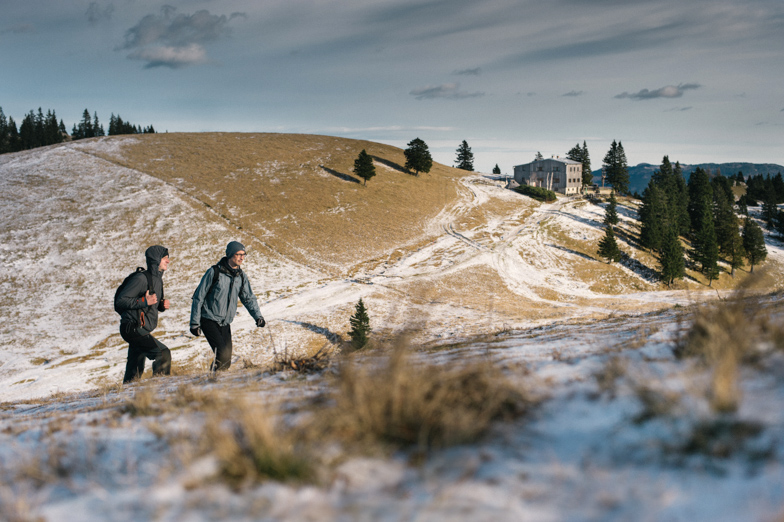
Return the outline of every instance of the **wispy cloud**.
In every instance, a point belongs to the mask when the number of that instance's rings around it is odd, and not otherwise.
[[[644,89],[641,90],[636,93],[631,93],[625,92],[617,95],[613,98],[622,99],[627,98],[635,100],[644,100],[660,98],[678,98],[682,97],[685,91],[697,89],[701,87],[701,85],[696,83],[688,83],[686,84],[680,84],[676,86],[672,85],[665,86],[654,90]]]
[[[684,107],[679,107],[668,109],[662,112],[683,112],[691,110],[694,107],[690,106],[686,106]]]
[[[481,68],[479,67],[475,67],[477,68],[472,68],[454,71],[453,73],[454,75],[475,76],[479,76],[481,73]]]
[[[1,31],[0,30],[0,34],[10,33],[15,34],[31,34],[37,32],[34,26],[30,24],[26,23],[21,23],[6,28]]]
[[[564,97],[576,97],[584,95],[584,91],[579,91],[573,90],[571,91],[566,93],[561,96]]]
[[[410,94],[419,100],[441,98],[448,99],[464,99],[484,96],[484,92],[465,92],[460,90],[459,83],[447,83],[435,86],[431,85],[412,90]]]
[[[207,62],[207,55],[204,45],[230,35],[228,24],[232,19],[247,16],[242,13],[234,13],[230,16],[210,14],[208,10],[201,10],[191,15],[176,13],[176,7],[164,6],[159,15],[151,14],[145,16],[137,24],[126,31],[125,42],[119,49],[134,51],[127,55],[129,59],[147,61],[145,68],[160,67],[178,68]]]
[[[95,25],[102,21],[111,19],[111,17],[115,9],[113,3],[109,2],[102,6],[99,2],[93,1],[89,5],[85,14],[90,24]]]

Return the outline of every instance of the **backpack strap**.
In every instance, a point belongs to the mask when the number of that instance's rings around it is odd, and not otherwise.
[[[209,289],[205,297],[209,295],[214,289],[217,285],[219,277],[220,270],[218,264],[211,266],[213,273],[213,278]],[[244,283],[244,272],[240,269],[238,269],[241,280],[241,285],[245,284]]]
[[[219,278],[219,266],[216,264],[211,267],[213,271],[213,276],[211,284],[209,289],[205,297],[211,294],[214,289],[217,285]]]

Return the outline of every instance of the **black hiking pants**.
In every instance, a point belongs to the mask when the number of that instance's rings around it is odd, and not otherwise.
[[[211,371],[222,370],[226,370],[231,366],[232,347],[231,330],[230,325],[221,326],[216,322],[202,317],[200,323],[201,329],[211,348],[215,354],[215,358],[210,369]]]
[[[123,339],[129,343],[128,356],[123,383],[127,383],[143,374],[145,365],[145,359],[153,360],[153,375],[171,375],[171,354],[169,348],[149,334],[139,334],[135,326],[129,323],[121,323],[120,332]]]

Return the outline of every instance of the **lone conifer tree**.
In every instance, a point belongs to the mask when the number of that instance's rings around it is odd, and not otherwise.
[[[764,261],[767,256],[767,251],[764,240],[764,234],[761,228],[750,218],[746,218],[742,234],[743,243],[743,247],[746,253],[746,257],[749,261],[751,266],[750,271],[753,274],[754,265]]]
[[[429,172],[432,166],[432,159],[427,145],[422,139],[416,138],[408,143],[408,147],[404,152],[406,159],[405,169],[414,170],[418,176],[419,172]]]
[[[457,159],[456,157],[457,164],[457,168],[468,171],[474,171],[473,162],[473,154],[470,147],[464,139],[457,150]]]
[[[359,154],[354,163],[354,173],[364,180],[364,184],[365,186],[367,181],[376,175],[375,169],[372,158],[371,156],[367,154],[364,148]]]
[[[361,298],[360,299],[355,308],[355,313],[350,319],[351,330],[349,331],[349,335],[351,338],[352,346],[357,350],[362,348],[368,343],[368,335],[371,331],[367,310]]]
[[[621,259],[621,252],[617,244],[613,231],[613,227],[608,225],[605,230],[605,236],[600,240],[598,254],[603,258],[608,259],[608,263],[616,262]]]
[[[494,174],[501,174],[501,170],[497,163],[491,172]]]
[[[605,210],[605,214],[604,223],[608,225],[617,225],[619,222],[617,211],[617,200],[615,196],[615,191],[611,191],[609,202]]]

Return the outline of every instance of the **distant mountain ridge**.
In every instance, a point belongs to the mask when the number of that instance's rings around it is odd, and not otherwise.
[[[725,176],[735,175],[739,172],[743,173],[744,178],[759,175],[769,175],[773,176],[780,172],[784,175],[784,165],[766,163],[760,164],[741,162],[732,162],[728,163],[705,163],[689,165],[681,164],[686,181],[698,167],[714,173],[718,170]],[[647,186],[653,174],[659,169],[660,165],[654,165],[646,163],[641,163],[636,166],[629,166],[630,191],[641,193]],[[600,184],[602,169],[592,171],[594,181]]]

